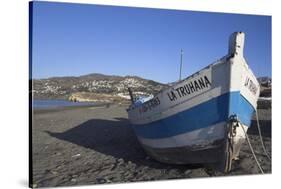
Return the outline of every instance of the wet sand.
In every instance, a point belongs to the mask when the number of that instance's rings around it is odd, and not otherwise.
[[[208,177],[230,175],[260,174],[259,170],[255,162],[247,143],[245,142],[240,153],[240,160],[234,162],[232,171],[226,174],[221,173],[208,168],[203,165],[169,165],[157,162],[146,155],[137,140],[127,118],[126,106],[113,105],[112,106],[64,108],[61,109],[34,111],[32,128],[33,156],[33,187],[62,186],[128,182],[188,178]],[[250,139],[259,161],[266,174],[271,172],[271,162],[267,159],[262,150],[257,130],[255,117],[253,117],[252,125],[248,132]],[[259,109],[259,115],[260,123],[264,141],[267,149],[271,155],[271,109]]]

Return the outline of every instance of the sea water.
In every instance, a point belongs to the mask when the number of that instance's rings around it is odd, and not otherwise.
[[[88,105],[94,105],[94,103],[90,102],[73,102],[65,100],[32,100],[32,106],[35,110],[36,109],[53,108],[60,107],[79,106]]]

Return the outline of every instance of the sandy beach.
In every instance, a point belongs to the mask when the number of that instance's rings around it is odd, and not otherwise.
[[[33,115],[32,131],[33,171],[33,187],[64,186],[128,182],[188,178],[208,177],[230,175],[260,174],[259,170],[255,162],[247,143],[245,142],[241,150],[240,159],[233,164],[232,172],[225,174],[215,171],[203,165],[171,165],[160,163],[147,156],[139,144],[127,118],[126,106],[120,105],[111,105],[111,106],[67,108],[44,110],[34,110]],[[256,125],[255,115],[253,118],[252,125],[248,131],[251,142],[262,167],[266,173],[271,173],[271,163],[264,154],[259,139],[258,131]],[[271,108],[267,109],[259,109],[259,118],[264,141],[267,149],[271,155]]]

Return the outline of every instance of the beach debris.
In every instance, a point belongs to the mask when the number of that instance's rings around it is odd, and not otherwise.
[[[78,179],[73,178],[69,181],[74,182],[78,181],[76,180]]]
[[[75,154],[77,155],[73,155],[72,158],[81,156],[81,154]]]

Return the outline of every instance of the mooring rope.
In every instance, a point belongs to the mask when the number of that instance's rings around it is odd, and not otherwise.
[[[247,140],[249,146],[251,150],[253,156],[262,174],[264,174],[264,172],[259,162],[258,161],[252,146],[250,142],[249,138],[245,130],[243,125],[241,124],[240,124],[243,130]]]
[[[266,149],[262,138],[261,131],[259,123],[258,114],[257,109],[256,111],[256,118],[257,124],[259,135],[263,150],[268,159],[271,160],[271,156],[270,158],[269,154]]]

